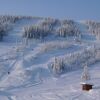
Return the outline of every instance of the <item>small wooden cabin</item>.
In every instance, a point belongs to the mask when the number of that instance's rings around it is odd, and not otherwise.
[[[91,84],[82,84],[82,90],[88,91],[91,90],[93,85]]]

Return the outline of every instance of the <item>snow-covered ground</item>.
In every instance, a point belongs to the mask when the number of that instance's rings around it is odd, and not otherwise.
[[[41,40],[35,40],[31,39],[26,47],[24,43],[23,44],[22,32],[22,28],[27,25],[30,25],[39,23],[40,19],[22,19],[17,22],[13,27],[13,28],[4,39],[3,42],[0,42],[0,100],[100,100],[100,72],[99,74],[100,67],[100,63],[99,61],[91,65],[89,65],[89,69],[91,76],[91,81],[92,79],[94,85],[92,90],[88,91],[90,92],[83,91],[80,83],[81,81],[81,75],[83,71],[82,68],[75,70],[70,71],[63,74],[58,77],[54,77],[48,66],[52,60],[56,57],[63,56],[79,52],[87,48],[96,45],[98,48],[100,44],[100,41],[97,41],[93,34],[83,33],[82,35],[81,42],[75,41],[72,37],[68,38],[50,37],[49,36],[45,38],[45,41],[41,42]]]

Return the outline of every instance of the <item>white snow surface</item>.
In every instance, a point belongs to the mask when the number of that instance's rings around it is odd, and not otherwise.
[[[70,39],[66,39],[60,38],[62,39],[56,38],[48,37],[45,39],[50,39],[46,42],[41,42],[40,40],[36,40],[32,39],[30,40],[28,45],[26,46],[24,45],[22,37],[22,28],[26,25],[36,24],[41,20],[31,19],[24,19],[19,21],[14,25],[13,29],[9,32],[8,36],[5,37],[3,42],[0,42],[0,100],[100,100],[100,63],[99,61],[91,65],[89,65],[89,70],[91,75],[91,79],[94,85],[92,90],[88,91],[82,91],[82,87],[80,83],[81,81],[81,75],[83,71],[80,67],[80,69],[70,71],[63,74],[57,77],[54,77],[52,73],[50,71],[48,67],[48,65],[53,60],[55,56],[62,56],[73,53],[78,52],[86,48],[93,46],[94,44],[98,46],[100,45],[100,41],[96,41],[94,36],[87,33],[82,34],[84,35],[81,41],[82,42],[81,44],[71,38]]]

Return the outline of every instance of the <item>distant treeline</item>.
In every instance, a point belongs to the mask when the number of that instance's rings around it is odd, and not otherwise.
[[[76,24],[77,23],[72,20],[61,20],[49,18],[44,18],[41,22],[36,25],[27,26],[23,28],[23,37],[32,38],[38,39],[42,39],[46,36],[50,35],[54,35],[62,37],[73,36],[79,37],[81,34],[81,32],[79,28]]]
[[[16,16],[4,15],[0,15],[0,42],[3,38],[3,36],[5,36],[7,32],[11,29],[12,29],[13,24],[17,22],[16,21],[23,19],[30,19],[34,18],[35,20],[35,18],[42,19],[41,17],[37,17],[25,16]]]
[[[86,26],[87,24],[88,31],[95,35],[98,40],[100,40],[100,22],[97,22],[88,20],[88,21],[85,22]]]
[[[0,16],[0,40],[4,39],[3,38],[10,29],[12,29],[13,24],[17,22],[16,21],[23,19],[41,19],[41,21],[39,21],[39,23],[31,25],[26,25],[28,26],[23,27],[23,37],[30,39],[30,38],[39,39],[45,39],[43,38],[49,35],[53,35],[61,37],[67,37],[72,36],[77,37],[81,37],[81,34],[82,32],[78,24],[78,23],[73,20],[68,19],[64,20],[62,20],[50,18],[35,17],[29,16],[16,16],[2,15],[4,16]],[[87,30],[92,33],[98,38],[96,39],[100,39],[100,24],[99,22],[91,21],[85,21],[85,25],[87,26]]]

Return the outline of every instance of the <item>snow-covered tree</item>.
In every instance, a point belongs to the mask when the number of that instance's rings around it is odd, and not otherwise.
[[[12,24],[13,24],[21,18],[22,17],[16,16],[12,16],[7,15],[3,16],[0,16],[0,40],[4,39],[3,38],[3,36],[5,36],[7,31],[8,31],[12,28]]]
[[[3,33],[4,32],[0,31],[0,41],[2,41],[3,37]]]
[[[84,67],[84,70],[82,74],[82,82],[83,82],[87,83],[88,81],[89,79],[90,81],[90,74],[88,70],[88,66],[86,64]]]
[[[79,29],[73,20],[66,20],[62,21],[62,22],[61,26],[56,29],[56,33],[60,36],[64,37],[69,36],[78,36],[79,37],[81,32],[80,31]]]
[[[39,39],[43,38],[42,39],[49,34],[47,33],[50,33],[50,30],[47,28],[40,26],[36,25],[38,26],[34,25],[30,25],[32,26],[27,26],[23,28],[23,37],[30,38]]]
[[[97,22],[89,20],[90,21],[86,21],[85,24],[87,25],[88,31],[95,35],[96,35],[96,37],[99,41],[100,39],[100,22]]]
[[[62,73],[64,70],[65,65],[62,59],[56,57],[55,56],[54,61],[52,65],[52,71],[54,75],[58,75]]]

